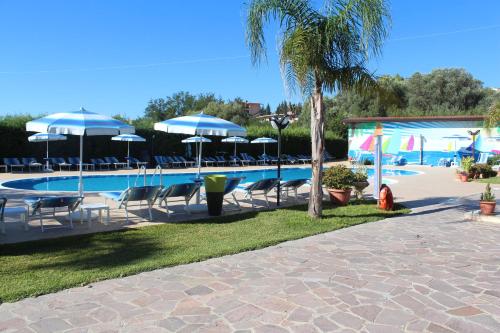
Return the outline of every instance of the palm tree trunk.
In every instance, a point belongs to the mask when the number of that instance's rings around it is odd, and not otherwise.
[[[320,218],[322,214],[322,202],[323,198],[322,181],[322,172],[324,143],[324,111],[322,87],[322,83],[318,80],[316,80],[314,90],[311,99],[311,124],[312,156],[312,177],[308,211],[309,216],[315,218]]]

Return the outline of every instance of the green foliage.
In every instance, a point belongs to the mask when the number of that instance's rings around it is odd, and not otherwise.
[[[470,173],[472,167],[475,161],[474,162],[474,158],[470,157],[463,157],[461,161],[461,166],[462,170],[466,173]]]
[[[337,165],[326,169],[323,173],[323,184],[328,188],[343,190],[349,189],[353,186],[355,177],[354,172],[349,168],[343,165]]]
[[[480,81],[476,79],[469,73],[462,69],[444,68],[446,69],[437,69],[428,74],[415,73],[410,78],[405,79],[398,75],[394,76],[383,76],[378,79],[378,89],[369,91],[364,94],[360,94],[354,91],[342,92],[335,97],[335,112],[343,117],[416,116],[485,114],[491,104],[492,121],[492,127],[496,126],[500,116],[496,110],[500,105],[500,93],[484,87]],[[497,117],[493,116],[496,111]]]
[[[2,127],[21,128],[25,127],[26,122],[30,121],[34,119],[36,119],[32,116],[27,114],[21,115],[11,115],[1,116],[0,119],[0,126]]]
[[[250,117],[249,113],[245,111],[245,103],[240,99],[235,99],[234,101],[226,102],[222,101],[212,102],[208,103],[203,110],[205,114],[212,115],[235,123],[242,126],[247,126],[250,121]]]
[[[499,154],[489,157],[487,163],[491,166],[499,164],[500,160],[500,154]]]
[[[480,200],[483,201],[495,201],[495,195],[492,193],[490,183],[487,183],[485,190],[482,194],[481,192],[481,196]]]
[[[150,100],[145,110],[145,117],[152,119],[153,122],[157,122],[183,115],[189,112],[192,113],[199,112],[205,108],[209,103],[214,102],[219,103],[223,101],[218,97],[217,99],[213,93],[194,95],[184,91],[181,91],[165,98],[159,98]]]
[[[483,178],[490,178],[488,177],[496,176],[497,172],[493,171],[491,166],[487,164],[483,164],[479,163],[473,165],[470,170],[470,173],[474,175],[480,176]]]
[[[499,96],[498,100],[493,102],[488,109],[487,118],[485,122],[485,128],[489,129],[494,127],[498,127],[500,122],[500,98]]]

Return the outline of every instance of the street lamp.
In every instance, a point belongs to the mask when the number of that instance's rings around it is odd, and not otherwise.
[[[290,123],[290,118],[286,115],[273,115],[270,120],[272,127],[278,130],[278,151],[277,176],[278,180],[277,189],[277,206],[280,206],[280,191],[281,169],[281,131],[286,128],[287,128]]]
[[[468,130],[468,134],[472,136],[472,157],[474,160],[475,162],[475,141],[476,137],[480,132],[480,130],[477,130],[474,132],[470,130]]]

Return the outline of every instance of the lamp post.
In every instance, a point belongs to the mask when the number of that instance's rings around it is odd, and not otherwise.
[[[277,206],[280,206],[280,191],[281,169],[281,134],[282,130],[286,128],[290,123],[290,118],[286,115],[273,115],[270,119],[271,124],[274,128],[278,130],[278,152],[277,175],[278,180],[277,189]]]
[[[472,157],[475,162],[475,141],[476,137],[480,132],[480,130],[473,131],[469,130],[468,129],[468,134],[472,136]]]

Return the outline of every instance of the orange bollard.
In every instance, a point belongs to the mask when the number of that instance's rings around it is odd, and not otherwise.
[[[392,192],[390,188],[385,184],[382,184],[380,189],[379,200],[379,208],[388,211],[393,210],[394,205],[394,201]]]

